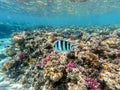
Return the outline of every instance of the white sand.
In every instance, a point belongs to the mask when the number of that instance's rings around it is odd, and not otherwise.
[[[0,90],[35,90],[31,87],[26,89],[23,88],[21,84],[13,82],[13,80],[7,77],[8,76],[4,74],[1,70],[1,68],[3,64],[11,59],[10,57],[2,57],[2,59],[0,61]],[[4,39],[0,39],[0,53],[1,55],[5,54],[5,49],[8,45],[9,47],[10,42],[10,38],[6,38]]]

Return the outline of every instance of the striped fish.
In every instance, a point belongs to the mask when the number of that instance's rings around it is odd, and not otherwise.
[[[75,44],[72,44],[71,42],[64,40],[59,40],[55,41],[55,42],[53,46],[53,49],[57,52],[70,52],[75,50],[75,48],[76,50],[79,45]]]

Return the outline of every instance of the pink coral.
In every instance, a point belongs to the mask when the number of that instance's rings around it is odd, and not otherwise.
[[[13,40],[18,41],[23,41],[24,39],[25,38],[21,35],[15,35],[13,38]]]
[[[47,55],[45,59],[43,59],[42,64],[41,64],[43,68],[45,66],[48,60],[50,60],[51,55],[52,56],[55,56],[55,53],[51,53]]]
[[[17,56],[17,59],[20,60],[21,60],[28,56],[28,54],[24,52],[20,52]]]
[[[88,84],[89,90],[101,90],[99,86],[99,84],[95,79],[91,78],[87,78],[86,80]]]
[[[74,63],[73,63],[70,61],[67,65],[67,71],[70,72],[71,72],[74,67],[75,67]]]

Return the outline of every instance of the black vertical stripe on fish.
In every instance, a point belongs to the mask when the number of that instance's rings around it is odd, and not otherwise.
[[[56,47],[59,51],[59,46],[57,41],[56,43]]]
[[[68,42],[66,40],[65,42],[65,50],[67,50],[67,46]]]
[[[76,45],[71,43],[71,42],[64,40],[57,40],[54,44],[54,50],[58,52],[69,52],[73,51],[74,48],[76,48]]]
[[[70,50],[70,43],[68,43],[68,49],[66,50]]]
[[[61,49],[62,51],[64,46],[63,43],[65,41],[61,40]]]

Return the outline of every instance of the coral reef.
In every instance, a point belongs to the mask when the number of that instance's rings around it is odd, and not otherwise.
[[[95,79],[91,78],[87,78],[86,80],[88,84],[89,90],[100,90],[99,84]]]
[[[43,60],[41,64],[43,68],[45,66],[50,59],[51,56],[55,56],[55,53],[50,53],[52,54],[48,54],[44,60]]]
[[[11,56],[11,57],[15,55],[16,53],[16,52],[14,48],[6,48],[6,54],[7,56]]]
[[[98,79],[99,79],[101,83],[102,81],[105,85],[106,86],[102,86],[103,90],[107,90],[105,89],[109,90],[113,90],[118,89],[120,88],[120,67],[114,64],[110,63],[104,63],[102,66],[103,69],[102,70],[100,74]]]
[[[85,76],[80,72],[78,68],[73,68],[73,70],[72,71],[67,73],[67,79],[70,81],[66,84],[68,85],[68,90],[87,90],[87,82],[85,80]]]
[[[110,45],[108,46],[112,45],[116,45],[118,43],[118,39],[113,37],[111,38],[109,38],[101,42],[102,45]]]
[[[67,65],[67,71],[70,72],[72,71],[75,65],[73,64],[75,63],[69,62]]]
[[[110,28],[102,28],[100,27],[94,28],[70,27],[66,28],[47,28],[43,28],[39,30],[29,31],[20,32],[13,34],[11,42],[10,47],[6,49],[6,54],[12,58],[11,60],[3,64],[2,71],[6,73],[6,74],[17,82],[22,83],[25,88],[30,87],[30,86],[34,87],[34,90],[119,90],[120,88],[120,38],[119,28],[116,28],[116,32],[115,29],[110,30]],[[53,47],[53,43],[57,40],[61,40],[64,39],[69,41],[80,45],[77,50],[73,51],[69,53],[59,53],[54,51]]]
[[[85,64],[90,66],[91,67],[99,67],[100,65],[99,59],[98,55],[95,54],[91,52],[86,52],[85,55]]]
[[[2,71],[6,71],[6,72],[10,70],[14,65],[16,62],[15,60],[12,60],[8,62],[3,65],[2,70]]]
[[[21,60],[28,56],[28,54],[24,52],[21,52],[17,54],[17,60]]]
[[[16,43],[22,43],[24,41],[24,37],[21,35],[15,35],[14,34],[13,39]]]

